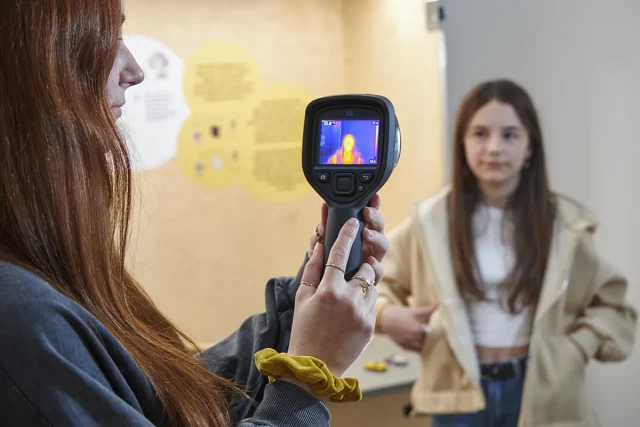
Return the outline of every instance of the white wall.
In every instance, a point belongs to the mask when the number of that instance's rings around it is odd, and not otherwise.
[[[639,228],[640,198],[640,0],[540,0],[536,1],[478,0],[441,0],[449,15],[443,26],[446,37],[447,53],[448,117],[452,118],[460,99],[472,86],[487,78],[510,77],[522,83],[533,95],[542,118],[552,183],[555,189],[565,192],[587,204],[598,215],[601,224],[597,237],[599,248],[630,280],[630,301],[640,308],[640,235]],[[591,365],[588,370],[588,394],[604,426],[630,427],[640,425],[640,349],[636,349],[629,361],[615,365]],[[451,153],[449,144],[447,164]]]

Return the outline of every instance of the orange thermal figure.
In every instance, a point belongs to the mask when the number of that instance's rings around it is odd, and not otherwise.
[[[335,152],[329,159],[328,164],[364,164],[364,161],[360,153],[356,148],[356,143],[355,138],[352,134],[347,134],[343,139],[342,143],[342,147]]]

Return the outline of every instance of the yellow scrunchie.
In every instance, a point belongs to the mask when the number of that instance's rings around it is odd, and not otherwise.
[[[290,356],[285,353],[278,353],[272,349],[268,348],[257,352],[254,357],[257,368],[263,375],[268,376],[270,382],[276,381],[277,377],[292,376],[298,380],[310,385],[315,394],[325,397],[329,397],[331,402],[354,402],[362,400],[362,394],[358,380],[354,378],[341,378],[332,374],[324,362],[313,357],[305,356]]]

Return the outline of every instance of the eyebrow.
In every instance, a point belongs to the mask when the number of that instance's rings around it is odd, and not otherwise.
[[[519,126],[508,126],[504,128],[504,130],[509,131],[520,131],[523,129]]]
[[[509,126],[507,126],[501,129],[503,131],[513,131],[520,132],[524,130],[521,126],[513,125]],[[472,125],[468,128],[471,130],[486,130],[490,128],[490,127],[485,125],[479,124],[474,124],[476,125]]]

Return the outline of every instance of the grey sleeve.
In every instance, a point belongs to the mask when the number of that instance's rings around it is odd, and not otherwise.
[[[113,396],[97,399],[89,399],[76,395],[76,405],[66,403],[59,406],[55,399],[57,393],[53,393],[47,398],[55,401],[45,403],[45,407],[55,405],[64,410],[64,416],[46,416],[43,410],[35,405],[33,399],[26,396],[13,382],[4,371],[0,370],[0,411],[3,421],[11,425],[20,425],[36,427],[50,427],[54,425],[109,426],[153,427],[152,423],[140,414],[133,411],[115,411],[112,404]],[[330,415],[325,405],[316,398],[293,384],[284,382],[276,382],[266,386],[263,402],[256,411],[252,418],[241,421],[237,427],[329,427]],[[287,410],[282,410],[283,402],[287,402]],[[99,413],[93,410],[105,406]],[[37,403],[44,403],[38,400]]]
[[[237,427],[329,427],[330,414],[326,406],[315,397],[293,384],[286,382],[277,381],[266,386],[263,400],[252,417],[241,422]],[[286,402],[286,409],[283,409],[283,402]]]
[[[253,316],[247,319],[238,330],[217,345],[210,348],[198,355],[210,371],[231,380],[245,392],[249,399],[239,394],[232,397],[231,402],[232,417],[235,423],[251,416],[257,408],[257,404],[265,398],[264,394],[268,381],[257,369],[254,362],[254,355],[257,351],[267,348],[272,348],[279,352],[287,352],[292,324],[296,293],[299,286],[304,266],[309,259],[305,256],[305,260],[296,277],[283,277],[270,280],[266,285],[265,298],[265,312]]]
[[[128,427],[154,427],[153,423],[105,388],[92,386],[81,388],[77,390],[65,388],[66,384],[50,382],[46,384],[42,382],[39,392],[26,395],[26,390],[18,387],[4,370],[0,369],[0,412],[2,416],[2,425],[13,426],[48,427],[61,425],[91,427],[117,426]],[[49,381],[48,376],[44,381]]]
[[[85,427],[112,426],[152,427],[154,423],[145,416],[133,391],[103,348],[99,338],[94,334],[91,326],[62,306],[53,302],[24,308],[24,312],[3,316],[3,331],[0,335],[2,346],[0,353],[0,424],[12,426],[42,426],[81,425]],[[115,372],[116,376],[107,376],[109,370]]]

